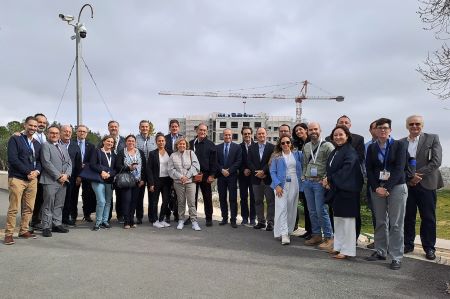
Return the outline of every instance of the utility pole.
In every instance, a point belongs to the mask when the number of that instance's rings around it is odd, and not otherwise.
[[[70,15],[59,14],[59,18],[64,21],[66,21],[69,25],[74,27],[75,35],[71,37],[72,41],[74,38],[76,42],[76,92],[77,114],[77,126],[82,125],[82,77],[80,60],[82,56],[81,38],[85,38],[87,34],[87,30],[83,23],[80,22],[81,14],[84,8],[88,6],[91,11],[91,18],[93,18],[93,7],[89,4],[84,4],[80,10],[78,18],[76,24],[72,24],[74,17]]]

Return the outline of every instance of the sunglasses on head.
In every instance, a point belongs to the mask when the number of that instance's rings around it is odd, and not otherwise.
[[[281,145],[289,145],[292,143],[289,141],[285,141],[281,142]]]

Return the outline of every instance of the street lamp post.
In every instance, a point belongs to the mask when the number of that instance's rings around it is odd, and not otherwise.
[[[78,18],[76,24],[72,24],[74,17],[70,15],[59,14],[59,18],[64,21],[65,21],[70,25],[74,27],[75,35],[71,37],[72,41],[74,38],[76,41],[76,86],[77,94],[76,92],[77,100],[77,127],[82,123],[82,97],[81,70],[80,57],[82,56],[81,39],[86,37],[87,33],[86,28],[83,23],[80,23],[81,14],[84,8],[88,6],[91,11],[91,18],[93,18],[93,7],[89,4],[84,4],[80,10]]]

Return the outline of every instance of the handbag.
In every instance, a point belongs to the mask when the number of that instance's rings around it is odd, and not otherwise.
[[[120,188],[130,188],[135,187],[137,182],[134,176],[129,172],[123,172],[123,171],[125,167],[124,165],[121,170],[119,172],[114,178],[114,179],[113,183],[115,187]]]
[[[84,168],[83,168],[78,176],[86,180],[93,182],[103,182],[105,181],[101,178],[100,174],[92,169],[89,164],[85,164]],[[97,155],[99,156],[99,152],[97,150]],[[100,160],[100,156],[99,158],[98,156],[99,160]]]
[[[199,172],[199,173],[193,176],[193,182],[197,183],[201,183],[203,179],[203,173]],[[191,164],[192,166],[192,151],[190,151],[190,156]]]

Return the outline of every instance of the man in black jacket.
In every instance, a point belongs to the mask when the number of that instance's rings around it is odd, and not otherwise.
[[[72,203],[77,204],[72,208],[78,212],[77,203],[78,205],[79,190],[81,185],[82,191],[82,199],[83,207],[82,205],[84,220],[87,222],[94,222],[91,218],[91,213],[95,212],[96,206],[96,198],[90,182],[81,178],[82,177],[77,177],[74,185],[72,189],[73,194],[70,196],[77,199],[77,201]],[[95,150],[95,145],[86,140],[89,130],[87,126],[83,125],[79,125],[77,128],[77,138],[73,142],[77,144],[80,149],[82,165],[82,169],[89,163],[92,154]]]
[[[249,223],[248,221],[250,220],[250,225],[254,226],[255,224],[256,213],[255,206],[255,199],[251,182],[251,171],[248,165],[248,149],[254,142],[252,138],[253,134],[252,128],[244,126],[241,130],[243,141],[240,145],[241,146],[242,158],[241,165],[239,171],[239,175],[238,179],[239,183],[240,200],[242,221],[241,225],[245,225]]]
[[[63,210],[62,215],[62,223],[71,226],[75,226],[77,215],[77,207],[78,197],[74,197],[74,192],[73,190],[75,186],[76,180],[82,168],[81,151],[77,143],[71,140],[72,132],[72,127],[69,125],[62,125],[60,130],[61,134],[60,139],[61,146],[65,146],[68,151],[71,160],[72,166],[72,170],[69,183],[67,186]]]
[[[275,197],[274,192],[271,188],[270,185],[272,181],[270,176],[269,167],[269,161],[275,147],[273,144],[266,142],[266,129],[261,127],[257,129],[256,133],[258,142],[250,146],[248,153],[248,165],[251,172],[251,178],[255,200],[256,211],[258,222],[254,227],[256,229],[266,228],[267,231],[273,231],[273,226],[275,207]],[[267,218],[265,217],[264,208],[264,198],[266,199],[267,207]],[[266,225],[266,218],[267,220],[267,228]]]
[[[30,116],[26,118],[24,127],[25,129],[24,134],[14,135],[9,139],[7,148],[8,162],[8,178],[9,200],[9,208],[8,208],[4,241],[5,245],[10,245],[14,244],[13,234],[16,224],[16,215],[22,205],[21,214],[21,222],[20,226],[19,237],[27,239],[30,238],[36,238],[36,236],[28,231],[29,226],[29,222],[32,216],[37,189],[37,178],[41,171],[40,154],[40,143],[33,138],[33,134],[37,131],[38,122],[34,117]]]
[[[212,195],[212,190],[211,185],[215,178],[218,168],[216,147],[214,143],[207,138],[207,132],[208,128],[206,124],[200,123],[197,127],[196,131],[197,133],[197,137],[189,142],[190,149],[194,151],[200,163],[200,171],[203,175],[202,181],[197,184],[196,193],[196,204],[198,197],[198,190],[200,187],[203,197],[204,205],[204,209],[206,217],[206,226],[212,226],[212,216],[213,212]]]

